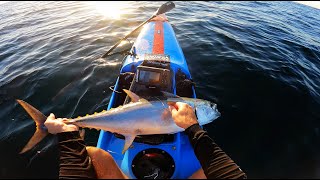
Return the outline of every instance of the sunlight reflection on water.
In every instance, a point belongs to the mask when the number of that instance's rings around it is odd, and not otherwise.
[[[99,1],[92,1],[88,2],[85,2],[87,5],[95,9],[96,11],[97,12],[101,14],[107,18],[118,19],[120,19],[123,14],[126,14],[132,11],[132,10],[130,7],[130,2],[126,1],[109,1],[105,2]]]

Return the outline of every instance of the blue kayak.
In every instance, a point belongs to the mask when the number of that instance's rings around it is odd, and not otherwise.
[[[147,99],[158,98],[162,95],[161,92],[166,91],[179,96],[196,98],[194,87],[184,54],[176,38],[174,30],[168,21],[165,15],[161,15],[144,25],[139,35],[135,41],[130,51],[130,54],[125,57],[111,97],[109,102],[108,109],[114,108],[129,102],[129,99],[122,89],[127,89]],[[200,164],[189,141],[187,136],[184,132],[173,134],[161,134],[137,136],[128,150],[122,155],[122,150],[125,141],[122,135],[101,130],[98,142],[97,147],[103,149],[111,154],[116,162],[123,172],[130,178],[152,179],[175,178],[188,178],[195,172],[201,168]]]

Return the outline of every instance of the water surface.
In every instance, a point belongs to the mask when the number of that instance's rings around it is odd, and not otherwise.
[[[197,96],[217,103],[222,116],[205,128],[220,146],[247,174],[249,178],[320,178],[320,145],[319,141],[320,97],[320,10],[292,2],[175,2],[176,8],[167,14],[185,55],[193,79],[196,83]],[[104,59],[99,59],[114,43],[151,16],[163,2],[118,2],[112,9],[110,2],[101,2],[97,4],[90,2],[8,2],[0,4],[0,157],[0,178],[56,178],[58,174],[58,155],[55,137],[50,136],[29,153],[22,155],[18,153],[34,132],[35,126],[24,110],[16,103],[15,99],[22,99],[35,106],[47,116],[51,111],[58,117],[74,117],[106,109],[112,92],[109,88],[116,81],[123,56],[117,55]],[[96,146],[99,131],[88,130],[86,136],[86,144]]]

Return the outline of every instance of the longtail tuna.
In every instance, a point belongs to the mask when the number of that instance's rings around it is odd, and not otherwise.
[[[114,133],[122,134],[125,138],[125,144],[122,153],[124,153],[131,145],[137,135],[166,134],[171,134],[184,131],[184,129],[176,125],[172,118],[171,112],[167,103],[170,102],[185,102],[195,109],[199,124],[202,125],[209,123],[218,118],[220,114],[217,109],[217,105],[208,101],[200,99],[179,97],[169,93],[163,92],[163,93],[167,98],[166,100],[148,101],[145,99],[141,98],[133,92],[123,89],[131,99],[131,102],[125,105],[110,109],[110,110],[85,116],[72,119],[68,119],[67,124],[73,124],[79,127],[108,131]],[[48,133],[44,123],[46,121],[47,117],[38,110],[29,104],[21,100],[17,100],[19,104],[23,107],[36,123],[36,131],[33,136],[22,150],[20,153],[23,153],[29,150],[41,141]]]

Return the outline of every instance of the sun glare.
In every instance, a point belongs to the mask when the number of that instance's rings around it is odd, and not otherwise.
[[[126,13],[129,10],[125,10],[126,4],[126,2],[120,1],[105,1],[107,2],[99,1],[92,1],[88,2],[88,4],[94,7],[97,11],[99,13],[107,17],[114,19],[118,19],[120,18],[122,14]]]
[[[320,2],[318,1],[293,1],[295,2],[309,6],[319,9],[320,9]]]

